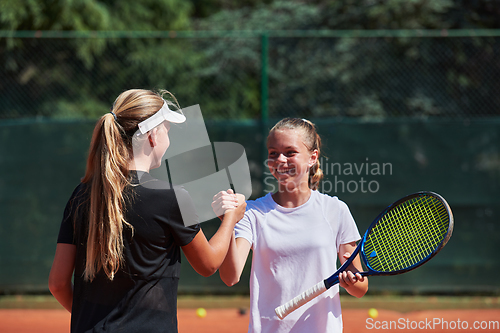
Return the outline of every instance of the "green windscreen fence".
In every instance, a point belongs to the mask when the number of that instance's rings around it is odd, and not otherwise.
[[[370,290],[419,293],[435,292],[444,293],[467,292],[500,293],[500,287],[493,277],[499,274],[500,260],[497,256],[500,208],[500,155],[498,149],[500,121],[390,121],[375,123],[365,123],[346,121],[322,120],[316,122],[324,143],[322,165],[325,175],[320,191],[337,196],[348,204],[362,234],[382,209],[404,195],[422,190],[435,191],[447,199],[454,213],[455,227],[451,240],[440,254],[421,268],[403,275],[391,277],[374,277],[370,279]],[[57,233],[66,201],[84,173],[86,156],[94,121],[44,121],[0,125],[1,140],[0,151],[1,185],[0,204],[1,213],[0,234],[0,293],[47,291],[47,280],[56,244]],[[250,122],[206,122],[211,141],[228,141],[240,143],[245,147],[252,175],[254,198],[274,190],[275,184],[264,164],[262,145],[262,125]],[[217,274],[208,278],[200,277],[184,259],[180,284],[180,292],[199,293],[248,293],[249,266],[244,272],[240,283],[230,288],[223,284]],[[201,224],[208,237],[214,233],[219,224],[216,220]]]

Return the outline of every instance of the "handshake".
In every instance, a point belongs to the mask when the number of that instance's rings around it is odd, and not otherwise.
[[[231,188],[226,191],[221,191],[213,197],[212,207],[214,212],[221,220],[224,215],[229,212],[235,211],[237,215],[236,222],[240,220],[243,216],[245,212],[246,207],[245,196],[241,194],[235,194]]]

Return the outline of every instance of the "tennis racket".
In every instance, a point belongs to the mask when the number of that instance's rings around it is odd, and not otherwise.
[[[324,292],[331,287],[339,282],[338,275],[345,270],[359,253],[367,269],[359,273],[363,276],[386,275],[395,275],[404,273],[414,269],[424,264],[437,254],[446,244],[451,236],[454,224],[452,212],[444,198],[434,192],[419,192],[407,196],[395,202],[382,211],[369,227],[362,239],[349,259],[331,276],[293,299],[287,303],[276,308],[275,312],[281,320],[295,310]]]

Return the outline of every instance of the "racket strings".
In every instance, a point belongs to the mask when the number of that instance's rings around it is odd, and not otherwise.
[[[410,241],[410,234],[413,230],[407,230],[402,222],[406,222],[405,217],[400,206],[388,214],[383,221],[385,224],[380,224],[380,234],[374,234],[375,238],[374,239],[382,250],[382,251],[379,250],[375,252],[381,263],[384,270],[397,270],[399,267],[395,265],[401,262],[396,259],[402,257],[409,258],[411,255],[405,245]]]
[[[402,203],[386,213],[374,227],[367,237],[364,247],[367,261],[371,268],[380,272],[393,272],[409,268],[424,260],[436,250],[446,236],[449,223],[448,211],[442,202],[433,196],[419,196]]]
[[[392,271],[396,270],[400,268],[397,264],[403,264],[400,259],[398,262],[397,258],[402,258],[411,259],[411,255],[405,245],[411,241],[409,237],[412,230],[405,230],[404,225],[396,222],[400,221],[405,222],[405,216],[402,215],[400,207],[387,214],[383,221],[393,223],[380,225],[371,236],[377,245],[378,249],[377,251],[372,252],[380,265],[376,267],[377,270]],[[391,251],[391,246],[395,250]]]
[[[430,211],[417,202],[415,206],[407,203],[396,210],[393,218],[400,222],[395,226],[399,229],[390,231],[392,236],[392,241],[397,243],[396,251],[388,252],[386,259],[386,270],[397,270],[409,267],[426,258],[435,248],[439,244],[440,240],[433,231],[436,226],[434,222],[433,215],[429,215]],[[415,221],[419,222],[415,226]]]
[[[438,244],[440,240],[432,230],[436,228],[436,224],[432,225],[433,220],[433,215],[429,215],[429,209],[424,209],[425,206],[418,202],[412,203],[409,202],[396,209],[393,214],[392,219],[400,222],[395,225],[396,230],[390,230],[393,241],[397,244],[396,251],[387,252],[386,265],[386,270],[396,270],[405,268],[413,265],[426,258]],[[435,210],[435,204],[430,207]],[[418,224],[414,223],[418,220]],[[428,223],[421,223],[424,221]]]

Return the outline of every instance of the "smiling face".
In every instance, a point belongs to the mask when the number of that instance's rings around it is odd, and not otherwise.
[[[272,175],[277,179],[281,190],[285,189],[292,190],[301,186],[308,187],[309,171],[310,167],[316,162],[318,154],[316,150],[311,152],[308,147],[304,144],[304,134],[302,130],[298,129],[279,129],[271,132],[268,138],[267,146],[268,148],[268,157],[267,164]]]

